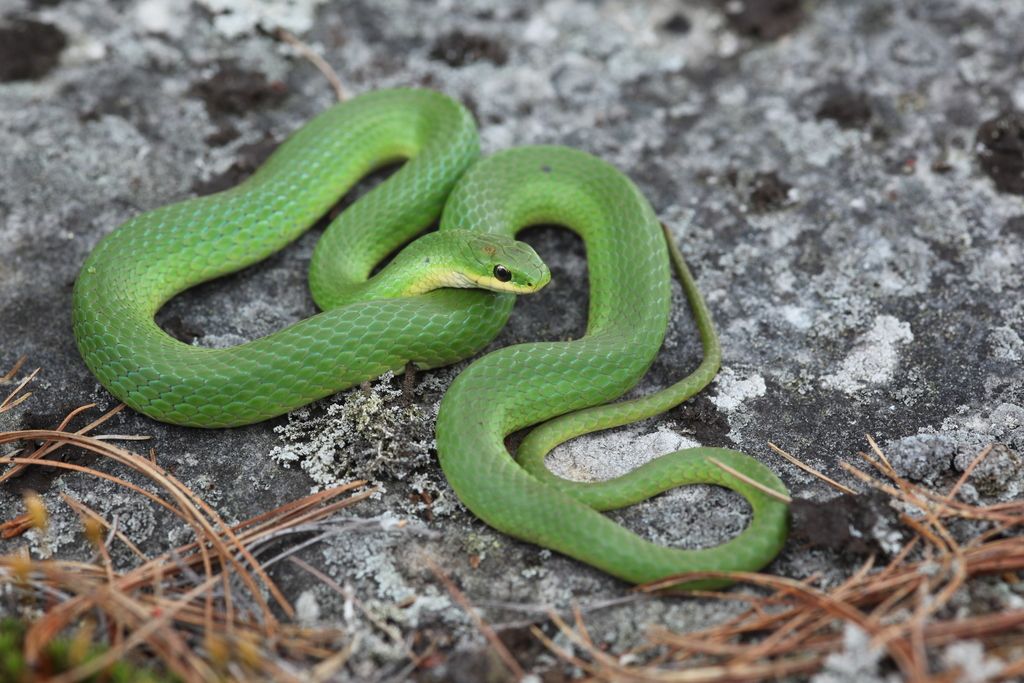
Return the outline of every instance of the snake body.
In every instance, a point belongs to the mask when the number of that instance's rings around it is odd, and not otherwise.
[[[667,244],[654,212],[634,184],[611,165],[579,151],[551,146],[510,149],[475,163],[478,143],[471,116],[461,106],[436,92],[392,89],[363,95],[324,112],[288,139],[250,179],[228,191],[159,208],[134,217],[102,241],[86,259],[73,296],[74,332],[85,363],[111,392],[136,409],[161,421],[204,427],[234,426],[263,420],[412,362],[427,369],[473,355],[494,338],[509,316],[515,291],[531,291],[546,282],[531,250],[512,239],[519,230],[535,224],[559,224],[578,233],[586,245],[591,285],[587,334],[573,341],[520,344],[489,353],[459,375],[442,400],[437,425],[438,458],[452,488],[473,513],[504,533],[562,552],[633,583],[645,582],[684,572],[758,569],[778,554],[786,535],[786,506],[760,489],[786,490],[777,477],[750,457],[725,449],[693,449],[663,456],[619,479],[593,484],[562,481],[543,468],[544,454],[567,438],[659,414],[697,392],[713,378],[720,361],[711,319],[681,258]],[[309,276],[314,299],[323,312],[263,338],[227,349],[199,348],[172,339],[152,319],[166,301],[184,289],[259,261],[294,240],[369,171],[397,160],[407,160],[401,169],[346,210],[327,228],[314,253]],[[695,481],[719,484],[740,492],[753,508],[753,522],[737,538],[715,548],[687,551],[655,546],[597,512],[640,501],[668,488]],[[706,356],[699,369],[680,383],[646,398],[608,404],[638,383],[660,348],[669,322],[671,263],[675,265],[698,321]],[[388,268],[414,274],[432,260],[415,240],[380,274],[370,277],[376,264],[430,226],[443,209],[437,240],[472,245],[451,247],[485,259],[509,251],[516,264],[507,286],[474,271],[442,278],[428,288],[401,284]],[[508,434],[539,424],[520,447],[518,464],[504,444]],[[758,487],[729,474],[722,465],[758,483]],[[687,587],[717,585],[722,581],[702,581]]]
[[[165,206],[134,217],[101,241],[85,261],[73,294],[73,327],[82,358],[106,388],[131,407],[161,421],[200,427],[236,426],[264,420],[415,361],[426,367],[445,365],[475,353],[501,331],[514,299],[481,291],[445,289],[415,298],[396,298],[345,305],[381,259],[418,234],[436,219],[457,179],[478,156],[478,139],[470,114],[440,93],[402,90],[371,93],[325,111],[288,139],[248,180],[227,191]],[[196,348],[171,338],[153,322],[153,315],[167,300],[187,288],[258,262],[299,237],[368,172],[402,159],[410,159],[386,181],[361,198],[331,224],[316,247],[310,269],[312,297],[323,312],[263,338],[228,349]]]

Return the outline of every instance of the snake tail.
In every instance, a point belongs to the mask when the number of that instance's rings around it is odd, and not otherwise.
[[[562,148],[536,147],[505,151],[480,162],[459,182],[445,210],[444,221],[456,224],[479,220],[509,231],[537,223],[558,223],[576,232],[585,242],[590,276],[590,305],[586,335],[573,341],[522,344],[500,349],[476,361],[456,379],[442,401],[437,424],[438,454],[443,468],[457,495],[478,517],[507,534],[561,552],[632,583],[645,583],[688,572],[757,570],[779,553],[788,529],[787,505],[721,468],[719,463],[774,491],[785,492],[784,484],[766,467],[742,453],[722,448],[697,448],[661,456],[623,477],[596,483],[569,482],[553,475],[543,465],[545,453],[566,439],[659,414],[692,396],[713,379],[721,358],[711,316],[678,250],[667,239],[652,209],[632,182],[610,165],[582,153]],[[605,517],[599,511],[634,503],[680,484],[713,483],[739,492],[754,510],[751,525],[738,536],[713,548],[687,551],[653,544]],[[620,403],[608,403],[632,388],[646,372],[663,342],[670,308],[670,261],[675,267],[696,319],[706,356],[698,369],[682,381],[650,396]],[[518,464],[505,446],[505,436],[539,423],[520,446]],[[684,588],[708,588],[728,584],[722,579],[685,582]]]

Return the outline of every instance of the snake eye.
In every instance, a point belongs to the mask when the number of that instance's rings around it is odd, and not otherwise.
[[[512,279],[512,275],[510,271],[504,266],[499,264],[494,267],[493,272],[494,276],[498,281],[503,282],[508,282]]]

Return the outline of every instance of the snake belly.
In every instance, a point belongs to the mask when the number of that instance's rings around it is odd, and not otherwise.
[[[456,180],[478,156],[478,139],[472,116],[462,106],[440,93],[422,90],[387,90],[368,93],[326,110],[290,137],[250,178],[228,191],[164,206],[132,218],[100,242],[83,265],[73,293],[73,329],[80,352],[90,370],[110,392],[135,409],[157,420],[196,427],[229,427],[268,419],[412,362],[424,368],[445,365],[476,353],[502,329],[514,297],[477,290],[441,289],[422,296],[350,303],[377,263],[435,222]],[[166,301],[187,288],[256,263],[291,243],[331,208],[358,181],[376,168],[407,159],[400,169],[349,207],[328,227],[315,250],[310,268],[310,287],[322,312],[260,339],[229,348],[199,348],[174,339],[157,326],[153,316]]]
[[[670,309],[670,258],[662,228],[648,202],[630,180],[612,166],[585,153],[561,147],[526,147],[501,152],[474,165],[457,185],[445,209],[442,226],[487,225],[490,230],[514,232],[525,225],[560,224],[577,233],[585,243],[589,273],[590,299],[586,335],[574,341],[519,344],[494,351],[473,363],[457,377],[442,400],[437,423],[437,449],[441,465],[456,494],[475,515],[502,532],[570,556],[632,583],[645,583],[688,572],[754,571],[769,563],[781,550],[788,530],[788,507],[762,489],[785,493],[786,487],[769,469],[743,453],[721,448],[695,448],[664,455],[628,474],[604,483],[564,482],[543,467],[544,453],[568,438],[649,417],[675,406],[711,382],[719,363],[718,347],[710,316],[681,257],[673,248],[673,257],[704,342],[706,359],[693,374],[671,387],[643,399],[608,404],[634,386],[648,370],[664,340]],[[635,503],[673,487],[692,483],[718,484],[740,493],[752,507],[752,523],[738,536],[711,549],[685,550],[655,545],[598,512]],[[515,431],[540,424],[522,443],[519,464],[510,455],[504,440]],[[680,589],[724,586],[729,580],[713,578],[680,583]],[[722,465],[753,481],[755,485],[731,475]]]

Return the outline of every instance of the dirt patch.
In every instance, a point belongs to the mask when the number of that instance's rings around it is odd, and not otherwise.
[[[834,120],[842,129],[854,129],[863,128],[869,123],[872,113],[868,100],[863,93],[853,91],[844,84],[835,84],[828,87],[826,96],[816,114],[818,120],[827,119]]]
[[[504,65],[508,59],[507,49],[499,43],[487,37],[455,31],[439,38],[434,44],[430,53],[430,59],[442,61],[450,66],[459,67],[481,61],[486,61],[496,65]]]
[[[25,19],[10,19],[0,23],[0,82],[37,79],[43,77],[57,65],[61,53],[68,42],[64,33],[51,24]]]
[[[223,61],[218,64],[218,71],[210,78],[193,86],[191,93],[204,101],[210,114],[215,117],[243,114],[249,110],[273,106],[283,101],[287,94],[287,85],[280,81],[269,81],[264,74],[242,68],[232,61]]]
[[[789,193],[793,186],[783,180],[775,172],[757,173],[752,180],[748,199],[751,209],[757,212],[766,212],[778,210],[790,203]]]
[[[270,155],[278,146],[280,142],[268,135],[261,141],[240,147],[238,151],[238,157],[228,170],[205,181],[197,182],[192,189],[200,196],[216,193],[233,187],[253,173]]]
[[[1000,191],[1016,194],[1024,195],[1024,113],[1013,111],[982,123],[978,130],[976,142],[977,155],[981,166],[985,173],[991,177]]]
[[[691,30],[692,24],[688,18],[683,14],[677,12],[671,16],[661,24],[661,28],[668,32],[678,34],[686,34]]]
[[[740,3],[726,3],[726,15],[732,28],[743,35],[764,40],[773,40],[795,29],[804,20],[804,13],[799,0],[742,0]]]

